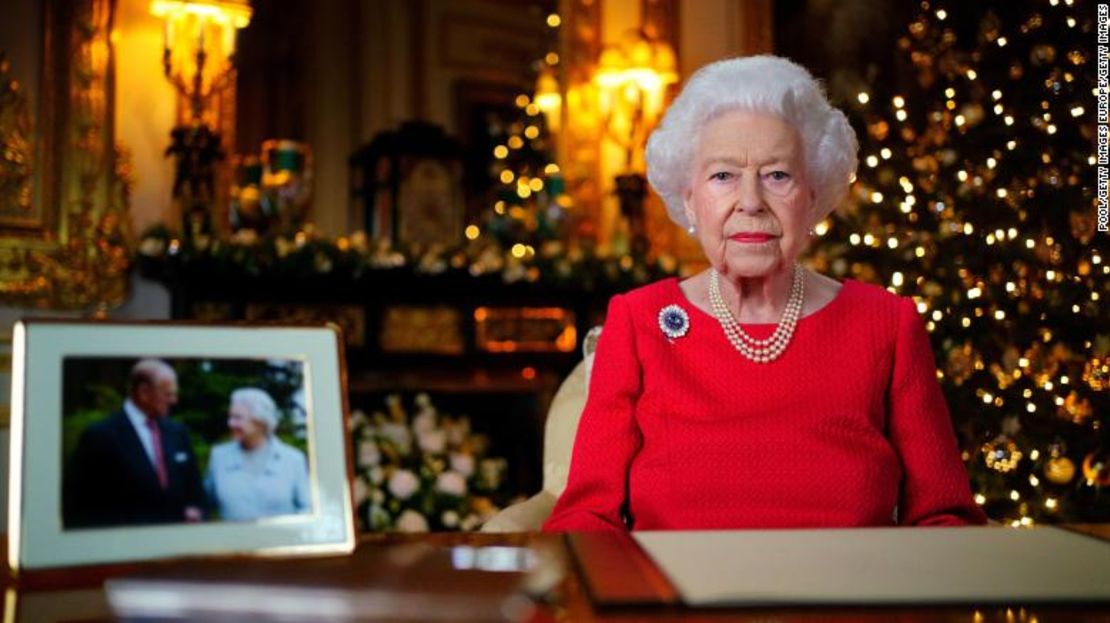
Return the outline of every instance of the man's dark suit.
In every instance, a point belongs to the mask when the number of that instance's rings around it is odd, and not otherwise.
[[[164,490],[160,484],[156,471],[126,413],[122,410],[88,427],[82,434],[65,475],[63,503],[63,528],[185,522],[184,509],[188,506],[205,507],[204,495],[198,467],[186,427],[166,418],[158,418],[169,485]]]

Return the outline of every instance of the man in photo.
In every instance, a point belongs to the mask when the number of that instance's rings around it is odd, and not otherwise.
[[[177,376],[174,368],[159,359],[142,359],[131,369],[128,396],[121,410],[89,427],[82,433],[65,475],[63,505],[64,528],[191,522],[203,520],[204,495],[198,467],[187,428],[168,417],[177,400]]]

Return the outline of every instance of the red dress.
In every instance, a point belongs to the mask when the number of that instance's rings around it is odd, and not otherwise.
[[[625,529],[624,517],[637,530],[983,524],[987,518],[972,499],[926,331],[912,300],[849,278],[830,304],[799,320],[792,340],[778,361],[760,365],[745,358],[730,344],[717,319],[689,303],[673,277],[612,298],[592,369],[587,403],[578,428],[567,487],[543,528],[548,531]],[[669,339],[659,327],[658,311],[673,303],[685,309],[690,328],[684,337]],[[744,327],[755,338],[769,337],[775,325],[753,324]]]

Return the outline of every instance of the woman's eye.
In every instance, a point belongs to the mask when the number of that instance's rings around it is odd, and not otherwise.
[[[726,181],[732,177],[732,173],[721,171],[723,172],[716,172],[711,175],[710,179],[717,181]]]
[[[790,175],[783,171],[773,171],[766,176],[774,181],[786,181],[790,179]]]

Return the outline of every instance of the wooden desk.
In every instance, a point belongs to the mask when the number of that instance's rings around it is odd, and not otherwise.
[[[664,620],[691,623],[709,622],[794,623],[817,620],[849,623],[993,623],[1110,622],[1110,608],[1043,606],[982,607],[908,608],[765,609],[694,611],[676,607],[660,609],[627,609],[599,611],[591,605],[579,576],[567,555],[562,536],[546,534],[428,534],[424,535],[372,535],[364,537],[350,560],[350,568],[356,569],[359,559],[380,553],[383,547],[408,543],[425,543],[437,546],[469,545],[474,546],[508,545],[550,548],[565,564],[566,574],[537,609],[531,621],[602,622],[622,622]],[[98,621],[112,619],[102,586],[105,579],[174,569],[182,563],[161,563],[121,565],[110,568],[55,571],[22,578],[18,584],[5,577],[4,622]],[[1078,526],[1076,530],[1110,539],[1109,526]]]

